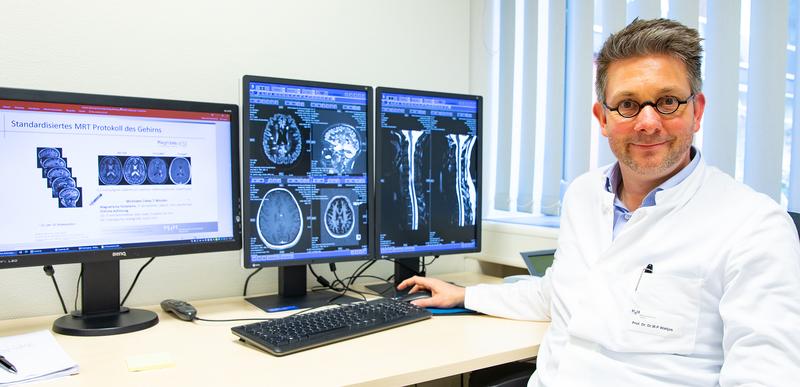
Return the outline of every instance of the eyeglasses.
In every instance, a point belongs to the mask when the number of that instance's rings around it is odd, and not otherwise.
[[[680,100],[674,96],[663,96],[657,99],[655,102],[647,101],[640,103],[630,99],[623,100],[614,109],[603,103],[604,107],[610,111],[616,112],[621,116],[625,118],[632,118],[638,115],[644,106],[651,106],[657,111],[663,115],[671,114],[677,111],[681,106],[696,96],[692,94],[684,100]]]

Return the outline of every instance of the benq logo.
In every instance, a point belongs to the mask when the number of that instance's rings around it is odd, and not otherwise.
[[[127,255],[128,254],[124,251],[120,251],[118,252],[112,252],[112,257],[126,257]]]

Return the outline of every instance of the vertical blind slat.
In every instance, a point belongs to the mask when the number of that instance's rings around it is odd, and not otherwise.
[[[626,0],[599,0],[598,6],[601,7],[601,14],[602,32],[601,41],[605,41],[611,34],[620,30],[626,26]],[[616,159],[610,149],[607,138],[598,132],[599,139],[598,140],[597,165],[601,166],[613,163]]]
[[[689,27],[697,29],[699,24],[699,0],[669,0],[669,9],[668,16],[669,18],[680,22]]]
[[[629,23],[636,18],[645,19],[650,19],[659,18],[661,15],[661,4],[660,0],[634,0],[627,3],[627,22]]]
[[[494,109],[493,81],[494,77],[493,60],[495,56],[494,27],[495,13],[493,8],[495,0],[470,0],[470,84],[469,93],[483,96],[483,115],[482,120],[483,130],[482,151],[484,155],[482,159],[482,182],[483,204],[481,210],[483,218],[489,217],[494,205],[494,181],[495,161],[491,150],[496,148],[496,133],[494,129],[497,115]]]
[[[703,156],[708,164],[713,165],[729,175],[734,176],[736,168],[739,80],[740,0],[707,0],[707,23],[705,27],[704,45],[705,53],[705,76],[703,90],[709,102],[706,106],[701,128],[703,135]]]
[[[548,48],[547,52],[548,70],[545,129],[545,139],[541,212],[547,215],[559,215],[560,209],[563,147],[564,131],[564,100],[565,58],[566,0],[550,0],[548,12]]]
[[[591,122],[592,90],[592,62],[593,22],[594,12],[590,2],[579,0],[567,0],[566,72],[567,76],[566,83],[564,166],[564,179],[567,184],[581,174],[587,171],[589,167]]]
[[[751,9],[747,106],[745,137],[744,174],[744,182],[756,190],[765,194],[780,202],[782,150],[784,131],[785,79],[786,47],[788,28],[788,0],[775,0],[773,1],[753,1]],[[780,15],[785,17],[774,17]]]
[[[791,153],[789,171],[789,182],[787,195],[788,203],[788,210],[795,212],[800,212],[800,75],[796,69],[800,69],[800,49],[797,48],[800,42],[795,42],[796,49],[795,54],[794,71],[795,75],[793,87],[793,115],[791,135]],[[800,15],[795,15],[795,17],[800,17]]]
[[[500,9],[499,76],[498,104],[499,104],[498,118],[496,160],[497,158],[495,181],[495,209],[502,210],[510,210],[510,182],[512,121],[513,113],[514,54],[515,16],[515,0],[501,0]]]
[[[523,63],[521,107],[521,134],[519,164],[519,181],[517,201],[517,211],[529,213],[533,212],[533,202],[534,172],[535,153],[537,90],[538,14],[538,1],[534,0],[524,1],[524,34]]]

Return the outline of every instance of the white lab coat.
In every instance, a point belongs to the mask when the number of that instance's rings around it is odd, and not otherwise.
[[[767,386],[800,385],[800,244],[792,220],[773,200],[746,187],[715,168],[704,165],[702,158],[694,171],[681,184],[656,193],[656,206],[638,208],[616,238],[612,241],[613,195],[604,190],[605,176],[600,168],[575,179],[565,195],[556,259],[543,278],[502,285],[482,285],[467,288],[465,306],[489,314],[518,319],[552,320],[539,350],[538,369],[528,384],[535,386]],[[653,273],[642,273],[647,264],[653,264]]]

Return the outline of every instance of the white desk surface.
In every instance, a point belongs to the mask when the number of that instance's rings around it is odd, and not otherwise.
[[[69,386],[136,386],[283,385],[306,386],[337,385],[406,385],[444,377],[535,356],[548,323],[516,321],[484,316],[436,316],[427,320],[281,357],[276,357],[241,342],[230,332],[230,328],[248,322],[185,322],[165,313],[157,306],[143,308],[157,312],[160,320],[156,326],[142,331],[114,336],[77,337],[54,334],[57,340],[80,367],[80,374],[44,382],[38,385]],[[201,318],[218,319],[261,317],[267,315],[240,297],[192,302]],[[0,336],[25,333],[50,328],[57,315],[0,321]],[[129,373],[126,362],[129,357],[167,352],[174,360],[174,367]],[[472,273],[456,273],[438,277],[461,284],[492,283],[500,279]]]

